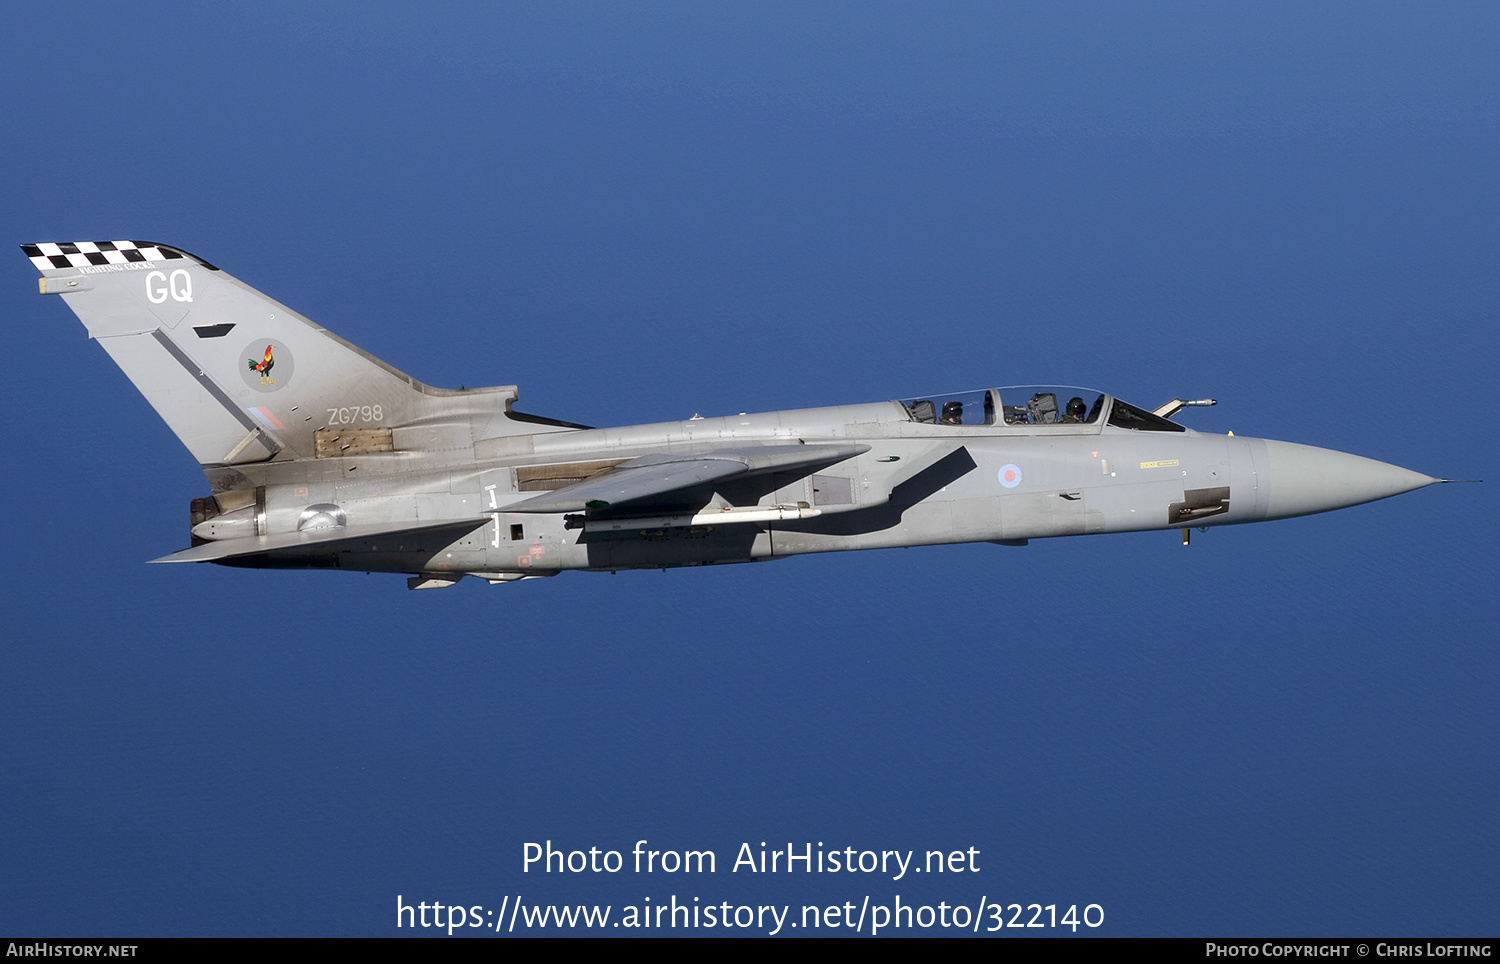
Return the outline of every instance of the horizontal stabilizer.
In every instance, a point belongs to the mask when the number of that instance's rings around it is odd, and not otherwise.
[[[151,560],[155,563],[217,562],[222,560],[311,547],[329,547],[335,544],[406,534],[415,534],[448,529],[468,531],[488,521],[486,517],[464,520],[451,520],[414,526],[408,523],[382,525],[340,526],[275,535],[237,538],[209,542]]]
[[[607,508],[726,479],[801,469],[809,470],[830,465],[869,451],[869,445],[854,443],[837,444],[750,446],[679,455],[658,454],[630,460],[612,470],[557,490],[505,506],[506,512],[553,513]]]

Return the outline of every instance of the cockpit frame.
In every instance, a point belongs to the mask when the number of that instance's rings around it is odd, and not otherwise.
[[[1135,431],[1184,432],[1186,427],[1097,390],[1072,387],[1044,386],[1009,386],[1004,387],[931,395],[898,400],[912,423],[932,425],[944,430],[985,429],[985,433],[1085,435],[1101,433],[1106,426]]]

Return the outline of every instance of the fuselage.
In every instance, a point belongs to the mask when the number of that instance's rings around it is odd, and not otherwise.
[[[387,475],[349,482],[347,468],[330,464],[330,483],[275,487],[265,495],[265,532],[291,531],[311,501],[347,510],[349,521],[399,522],[393,511],[413,520],[483,519],[467,531],[373,538],[363,544],[292,548],[238,564],[327,567],[414,573],[472,573],[499,580],[574,569],[607,571],[756,561],[805,553],[971,542],[1018,543],[1048,537],[1245,523],[1325,511],[1396,494],[1437,480],[1345,453],[1255,438],[1200,433],[1164,419],[1144,419],[1140,410],[1101,395],[1091,420],[1042,422],[999,417],[1013,389],[1000,389],[988,421],[972,424],[921,421],[910,402],[885,402],[513,436],[475,444],[475,461],[416,476]],[[672,493],[663,498],[593,513],[507,511],[509,507],[649,455],[691,456],[735,447],[815,445],[856,442],[867,450],[817,471],[759,475]],[[808,517],[749,522],[733,519],[749,508],[797,508]],[[725,509],[722,523],[704,517]]]

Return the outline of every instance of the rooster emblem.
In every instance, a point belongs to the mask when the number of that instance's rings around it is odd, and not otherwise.
[[[259,372],[261,385],[272,385],[276,383],[270,376],[274,363],[272,352],[273,345],[267,345],[263,360],[258,362],[253,358],[247,359],[249,370]]]

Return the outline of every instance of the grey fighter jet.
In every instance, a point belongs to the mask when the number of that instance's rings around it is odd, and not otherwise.
[[[1199,433],[1171,419],[1181,407],[1213,402],[1175,400],[1152,411],[1090,389],[1006,387],[861,404],[598,429],[515,411],[516,386],[448,391],[424,385],[186,251],[156,243],[118,241],[26,244],[44,295],[60,295],[201,464],[212,494],[191,503],[191,547],[156,560],[279,568],[319,568],[408,574],[411,588],[445,587],[468,575],[502,583],[572,570],[610,571],[759,561],[804,553],[982,541],[1019,546],[1034,538],[1157,529],[1218,526],[1307,515],[1381,499],[1444,480],[1353,455],[1286,442]]]

